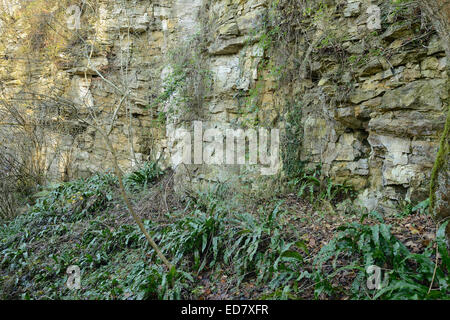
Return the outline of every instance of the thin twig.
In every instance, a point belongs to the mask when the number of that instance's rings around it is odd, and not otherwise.
[[[432,278],[429,288],[427,295],[428,293],[429,295],[432,289],[436,274],[437,270],[438,262],[438,257],[439,253],[438,249],[439,247],[437,243],[436,244],[436,254],[435,265],[433,274]]]

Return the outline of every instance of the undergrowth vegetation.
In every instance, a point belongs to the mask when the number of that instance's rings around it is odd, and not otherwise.
[[[253,212],[236,210],[225,196],[223,184],[182,201],[184,209],[159,214],[158,219],[145,220],[144,225],[176,267],[176,271],[165,268],[138,228],[130,221],[118,194],[118,181],[113,175],[100,174],[87,179],[55,185],[37,195],[36,203],[25,213],[1,227],[0,297],[19,299],[173,299],[204,298],[213,291],[224,291],[229,298],[239,298],[240,291],[252,287],[251,297],[278,299],[337,298],[347,295],[354,299],[450,299],[449,288],[450,260],[444,238],[445,225],[440,227],[434,240],[420,253],[412,252],[392,234],[390,225],[376,212],[355,217],[356,221],[345,223],[318,251],[314,251],[293,221],[302,220],[299,212],[285,199],[275,198],[256,205]],[[125,178],[129,192],[142,191],[152,187],[163,173],[155,164],[148,164]],[[68,277],[65,270],[73,264],[81,268],[81,290],[69,290],[66,285]],[[368,267],[378,266],[384,276],[378,290],[368,290]],[[335,281],[344,272],[351,283],[350,292]],[[303,178],[293,184],[301,191],[311,179]],[[328,196],[333,196],[333,188],[328,187],[321,192]]]
[[[157,181],[164,173],[162,169],[158,165],[155,161],[150,163],[146,163],[139,169],[134,171],[125,177],[125,184],[130,191],[138,191],[146,188]]]
[[[322,177],[321,166],[320,164],[311,170],[301,170],[299,174],[293,176],[289,183],[297,192],[298,197],[307,197],[311,203],[324,200],[329,201],[334,201],[334,202],[348,198],[354,197],[354,192],[352,188],[344,184],[336,184],[331,179]]]
[[[449,299],[449,283],[450,261],[445,239],[445,224],[438,229],[436,240],[437,251],[441,256],[442,263],[439,267],[433,259],[434,251],[431,245],[427,247],[423,253],[419,254],[411,253],[404,244],[391,234],[391,226],[384,224],[381,217],[380,222],[373,225],[367,225],[362,223],[353,223],[340,227],[340,231],[330,243],[323,247],[317,257],[315,262],[318,267],[317,278],[320,279],[316,288],[316,294],[323,292],[333,296],[338,288],[333,287],[328,280],[344,270],[355,270],[355,276],[351,286],[351,296],[355,299]],[[385,277],[383,283],[379,283],[378,291],[370,292],[367,285],[367,274],[374,265],[382,269]],[[347,256],[347,264],[338,267],[337,261],[342,256]],[[332,262],[327,271],[321,271],[325,262]]]

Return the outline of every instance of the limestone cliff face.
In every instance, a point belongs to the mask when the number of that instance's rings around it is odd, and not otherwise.
[[[91,116],[93,108],[97,122],[110,132],[114,145],[119,152],[121,166],[126,169],[149,158],[160,160],[170,167],[170,156],[177,147],[172,129],[183,127],[192,131],[191,120],[202,120],[205,128],[280,128],[284,134],[282,171],[285,175],[293,161],[305,163],[308,168],[321,164],[322,173],[337,182],[350,184],[360,192],[359,201],[368,208],[384,207],[387,211],[404,198],[417,202],[428,197],[428,183],[444,123],[449,100],[447,62],[439,37],[413,2],[396,4],[391,1],[348,0],[300,2],[296,1],[242,0],[222,0],[96,1],[36,2],[33,8],[25,1],[14,2],[2,24],[0,72],[2,95],[11,101],[28,90],[42,94],[38,102],[52,110],[45,127],[49,141],[42,152],[52,176],[83,176],[109,167],[108,153],[100,136],[79,118]],[[186,182],[197,184],[214,181],[231,181],[243,175],[257,176],[259,171],[247,166],[192,166],[175,167],[178,184]],[[67,18],[76,13],[80,7],[80,29],[67,28]],[[110,120],[116,113],[118,118],[111,127]],[[36,25],[43,29],[36,34]]]

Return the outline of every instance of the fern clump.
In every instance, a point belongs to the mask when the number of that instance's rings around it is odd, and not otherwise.
[[[146,162],[142,167],[126,176],[124,180],[127,187],[130,191],[136,191],[143,190],[157,181],[165,172],[158,166],[157,162]]]
[[[325,246],[321,250],[315,259],[316,271],[315,277],[316,281],[315,291],[316,297],[322,294],[332,296],[336,293],[337,287],[332,285],[331,280],[344,270],[354,271],[355,274],[350,293],[353,299],[446,299],[450,298],[450,259],[445,241],[445,224],[440,227],[436,235],[435,245],[441,256],[441,262],[439,266],[434,259],[436,253],[431,244],[420,254],[410,252],[406,246],[391,233],[391,226],[384,223],[381,217],[377,214],[380,223],[370,225],[359,223],[351,223],[339,228],[339,233]],[[371,290],[368,285],[368,275],[373,267],[380,268],[385,277],[378,279],[379,283],[376,291]]]

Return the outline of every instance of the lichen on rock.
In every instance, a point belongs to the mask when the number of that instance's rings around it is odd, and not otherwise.
[[[437,154],[431,177],[430,190],[430,209],[435,218],[440,223],[450,220],[450,208],[449,204],[450,198],[450,193],[448,189],[450,185],[450,148],[449,144],[450,138],[450,109],[449,109],[445,128],[441,140],[438,154]],[[450,228],[447,228],[447,235],[450,240]]]
[[[107,128],[117,105],[123,104],[111,129],[111,141],[117,149],[120,164],[126,170],[142,161],[160,157],[162,166],[170,166],[169,125],[179,129],[191,120],[202,120],[206,127],[230,128],[263,126],[280,128],[285,135],[284,172],[321,166],[321,173],[337,183],[346,184],[360,192],[360,203],[366,207],[388,211],[401,201],[420,202],[429,196],[428,186],[449,99],[447,62],[444,45],[430,23],[421,17],[419,5],[414,2],[404,5],[388,1],[378,1],[379,11],[373,10],[371,1],[291,1],[285,0],[195,1],[179,0],[149,1],[112,1],[97,0],[93,11],[86,7],[82,12],[80,30],[65,30],[64,14],[70,2],[47,1],[46,6],[15,6],[16,18],[3,25],[0,50],[0,77],[5,98],[14,99],[24,87],[51,99],[40,99],[42,106],[58,104],[48,116],[63,129],[45,126],[52,143],[39,153],[49,171],[47,176],[58,179],[67,174],[74,178],[110,168],[108,154],[100,136],[75,118],[89,114],[81,105],[95,109],[97,121]],[[194,183],[222,181],[236,178],[249,168],[200,166],[191,168]],[[32,29],[30,22],[51,17],[59,21],[67,39],[55,45],[56,34]],[[432,174],[433,190],[443,190],[433,201],[436,209],[444,199],[448,183],[442,170]],[[374,27],[370,19],[373,12],[382,14],[383,23]],[[174,168],[181,181],[187,176],[184,168]],[[61,101],[69,102],[79,107],[77,115]],[[15,38],[18,29],[24,41]],[[31,110],[34,105],[27,104],[23,109]],[[36,49],[30,51],[30,40]]]

